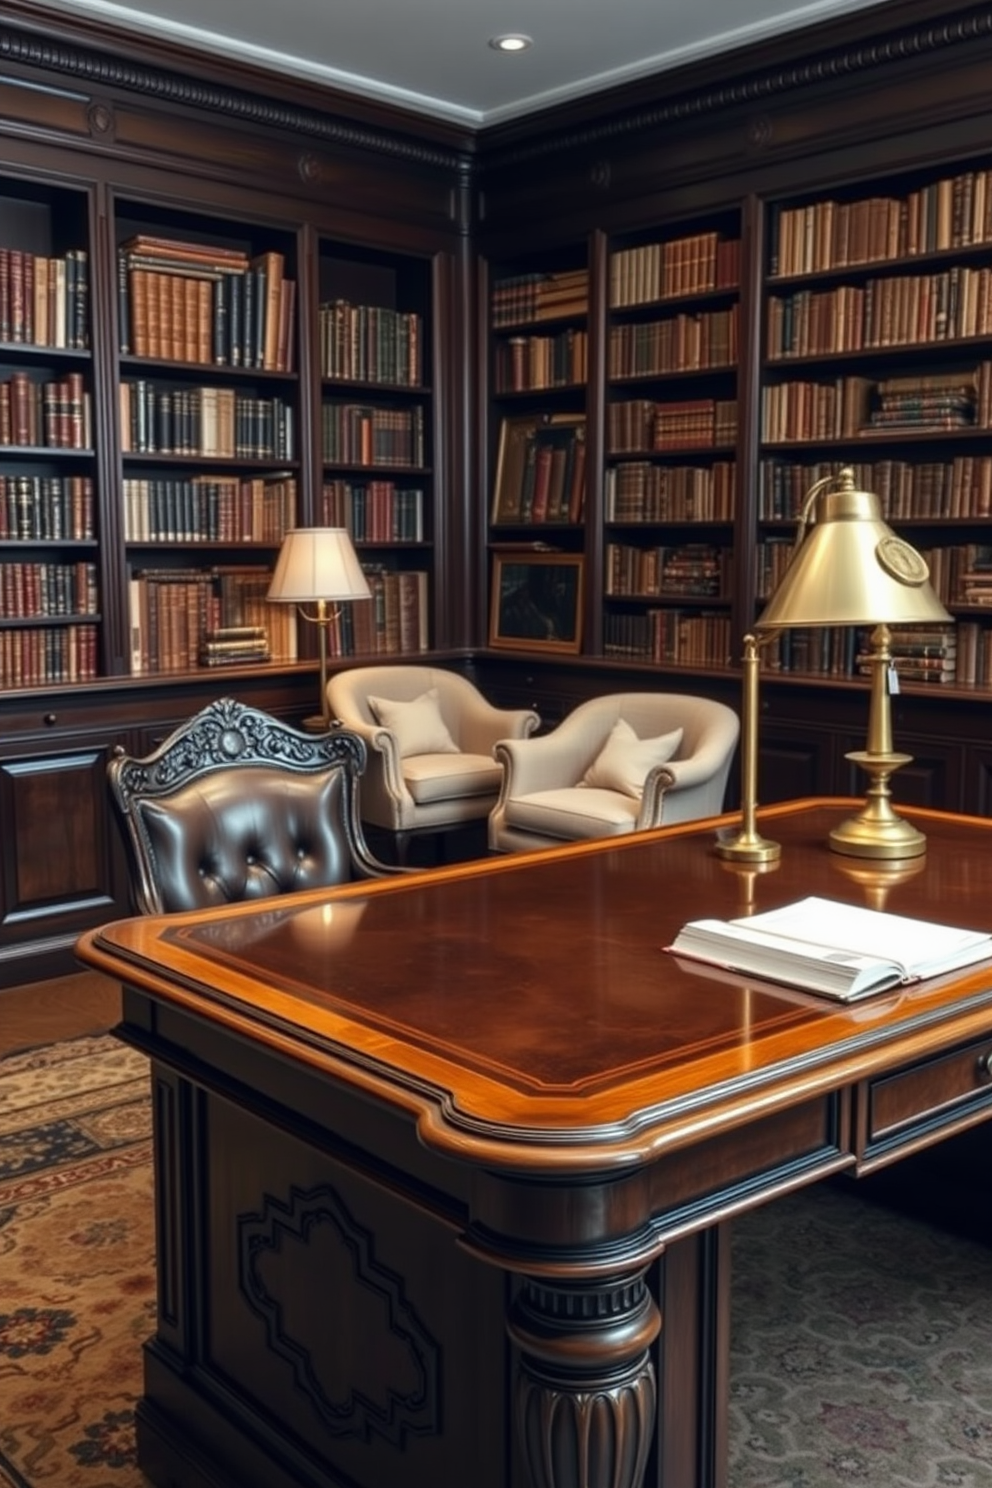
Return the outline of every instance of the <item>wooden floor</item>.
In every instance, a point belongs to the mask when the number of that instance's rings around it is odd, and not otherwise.
[[[16,1051],[88,1033],[107,1031],[119,1021],[121,1004],[119,984],[95,972],[89,971],[0,991],[0,1057]]]

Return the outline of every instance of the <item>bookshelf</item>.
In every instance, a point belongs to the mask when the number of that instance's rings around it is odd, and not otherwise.
[[[90,258],[88,202],[86,192],[9,178],[0,180],[0,518],[0,689],[85,683],[100,671],[101,587],[95,495],[97,469],[93,428],[93,363],[90,334]]]
[[[770,204],[765,281],[758,496],[758,601],[770,592],[784,549],[780,525],[795,514],[803,494],[819,476],[848,462],[860,484],[880,495],[884,515],[926,555],[936,591],[957,622],[952,628],[895,638],[895,665],[902,678],[919,684],[992,686],[992,611],[989,607],[987,525],[992,509],[992,364],[987,343],[992,324],[992,169],[980,161],[827,194]],[[854,634],[814,636],[785,636],[769,659],[780,670],[850,678],[862,675],[860,638]]]
[[[318,338],[321,395],[320,432],[322,475],[318,517],[322,524],[348,528],[372,591],[372,600],[343,607],[328,631],[330,657],[395,655],[422,652],[430,648],[434,541],[433,396],[425,369],[431,366],[431,270],[429,260],[323,240],[319,249]]]
[[[265,598],[279,544],[300,513],[299,392],[296,365],[297,247],[295,234],[122,197],[115,202],[117,437],[121,467],[119,527],[122,533],[127,597],[128,663],[131,675],[190,672],[203,664],[216,665],[218,636],[247,626],[263,633],[258,659],[286,663],[297,655],[295,615]]]
[[[737,213],[614,241],[608,258],[605,417],[603,655],[674,666],[727,669],[734,654],[731,626],[733,536],[737,519],[738,370],[740,335],[741,223]]]
[[[523,583],[542,648],[579,652],[582,642],[589,506],[588,409],[591,286],[587,245],[571,245],[552,255],[538,253],[525,260],[508,260],[491,263],[487,283],[487,317],[489,329],[489,385],[491,393],[488,532],[490,645],[509,646],[502,621],[504,588],[512,572]],[[543,585],[567,568],[575,599],[566,629]],[[538,566],[533,554],[547,553],[555,567]],[[521,643],[525,650],[538,644],[529,639]],[[525,562],[512,567],[515,556]]]

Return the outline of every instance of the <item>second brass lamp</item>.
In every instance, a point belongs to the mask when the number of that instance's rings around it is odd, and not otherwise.
[[[864,808],[830,832],[829,845],[835,851],[863,858],[894,861],[915,858],[926,850],[925,836],[892,809],[889,777],[912,757],[893,751],[890,701],[891,625],[948,623],[951,618],[930,586],[928,566],[919,551],[896,535],[882,519],[879,497],[856,489],[853,470],[845,468],[814,483],[804,499],[793,555],[781,583],[744,642],[741,757],[742,761],[742,821],[740,829],[725,831],[718,840],[716,852],[729,861],[764,863],[779,858],[780,846],[761,837],[756,825],[757,760],[757,692],[760,647],[783,628],[838,626],[871,627],[869,720],[866,748],[846,755],[870,776],[870,783]]]

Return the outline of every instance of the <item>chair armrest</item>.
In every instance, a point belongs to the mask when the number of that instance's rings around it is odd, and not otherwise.
[[[598,747],[590,748],[589,740],[578,734],[563,738],[559,728],[554,733],[534,738],[500,740],[495,747],[495,756],[503,767],[503,789],[501,798],[517,797],[539,791],[573,785],[580,780],[591,759],[595,757]]]
[[[360,736],[364,741],[371,760],[372,753],[379,757],[383,782],[389,794],[396,799],[411,800],[402,773],[400,752],[396,737],[391,731],[377,724],[370,724],[358,717],[349,718],[346,726],[352,732]]]
[[[459,728],[461,748],[468,753],[491,755],[497,742],[504,739],[525,739],[540,726],[540,717],[535,711],[528,709],[503,709],[493,706],[484,698],[480,696],[465,707],[460,717]]]
[[[656,766],[650,770],[645,780],[635,830],[641,830],[661,825],[664,799],[669,791],[675,788],[676,780],[674,772],[675,762],[673,761],[665,765]]]

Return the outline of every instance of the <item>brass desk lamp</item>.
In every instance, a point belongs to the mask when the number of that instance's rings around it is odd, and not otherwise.
[[[328,609],[328,603],[371,598],[371,592],[348,533],[344,528],[296,528],[286,533],[267,596],[270,601],[296,604],[302,617],[315,624],[318,630],[320,673],[320,721],[326,731],[331,724],[327,694],[327,627],[340,611]],[[316,607],[312,612],[305,609],[308,604]]]
[[[780,856],[780,845],[762,838],[755,825],[757,782],[757,703],[759,648],[785,627],[871,626],[869,723],[866,749],[846,755],[871,777],[864,808],[829,833],[829,845],[837,852],[868,859],[903,860],[919,856],[926,850],[925,836],[893,811],[888,780],[911,756],[893,751],[890,694],[890,625],[950,622],[950,617],[932,590],[926,562],[915,548],[895,535],[882,519],[878,496],[855,489],[853,470],[845,468],[814,483],[804,501],[791,562],[774,596],[744,641],[742,717],[742,823],[739,831],[728,831],[718,839],[716,851],[724,858],[743,862],[769,862]]]

